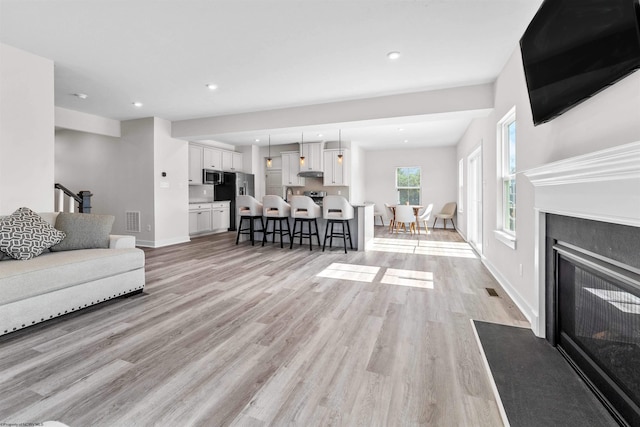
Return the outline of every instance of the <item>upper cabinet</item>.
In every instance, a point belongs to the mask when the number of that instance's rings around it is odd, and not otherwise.
[[[193,145],[189,145],[189,185],[202,185],[203,181],[203,147]]]
[[[222,151],[222,170],[229,171],[231,171],[233,166],[233,157],[232,152],[228,151]]]
[[[308,171],[323,171],[323,151],[324,145],[323,141],[318,143],[309,143],[301,144],[302,155],[306,156],[305,157],[305,164],[301,166],[301,170]]]
[[[195,144],[189,144],[189,185],[203,185],[202,177],[203,169],[213,169],[222,171],[243,172],[243,153],[207,147]]]
[[[323,184],[326,186],[350,186],[350,171],[349,164],[350,160],[349,149],[344,149],[340,150],[334,149],[324,150],[324,169]],[[340,162],[338,156],[342,152],[343,157],[342,162]]]
[[[305,186],[305,179],[297,176],[300,171],[300,152],[281,152],[282,164],[282,186]]]
[[[238,172],[242,172],[244,171],[243,158],[244,158],[243,153],[236,152],[232,152],[232,170]]]
[[[222,170],[226,171],[239,172],[243,172],[243,154],[238,152],[222,151]]]
[[[204,147],[203,150],[203,168],[208,169],[214,169],[221,170],[223,169],[222,162],[222,150],[212,148]]]

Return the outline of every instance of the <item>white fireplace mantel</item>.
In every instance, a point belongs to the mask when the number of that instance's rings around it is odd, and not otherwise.
[[[533,332],[540,337],[545,337],[545,233],[546,227],[545,214],[549,213],[619,224],[640,227],[640,141],[555,162],[526,171],[524,174],[534,186],[535,230],[535,282],[538,306],[535,312],[536,318],[531,320]]]

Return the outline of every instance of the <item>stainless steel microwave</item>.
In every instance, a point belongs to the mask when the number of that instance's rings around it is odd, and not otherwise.
[[[209,169],[203,169],[203,183],[205,184],[209,184],[218,185],[223,183],[223,172]]]

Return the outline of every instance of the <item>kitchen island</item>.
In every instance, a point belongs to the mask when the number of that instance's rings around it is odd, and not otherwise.
[[[354,219],[350,220],[351,237],[354,249],[360,251],[365,251],[369,249],[372,244],[374,235],[374,203],[357,203],[352,205],[354,208]],[[318,217],[317,221],[321,247],[323,243],[327,220]],[[342,249],[344,245],[341,238],[333,238],[333,249],[337,248]],[[262,232],[255,232],[256,244],[260,244],[263,236]],[[309,244],[308,239],[303,239],[303,243],[302,247],[308,249]],[[299,241],[297,238],[294,243],[294,249],[300,248]],[[242,234],[241,241],[245,241],[249,240],[248,236]],[[294,221],[291,217],[289,220],[292,231]],[[290,242],[288,237],[285,237],[284,241],[287,246]],[[279,235],[276,235],[276,244],[279,248]],[[317,242],[314,237],[313,244],[315,249],[317,249]],[[272,245],[271,240],[272,236],[270,235],[267,244]],[[327,250],[329,250],[327,241]],[[350,250],[349,246],[346,247]],[[305,225],[305,231],[307,230]]]

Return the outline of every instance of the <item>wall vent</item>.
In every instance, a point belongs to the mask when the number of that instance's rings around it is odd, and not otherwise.
[[[126,225],[125,232],[141,232],[140,221],[140,211],[126,211]]]

